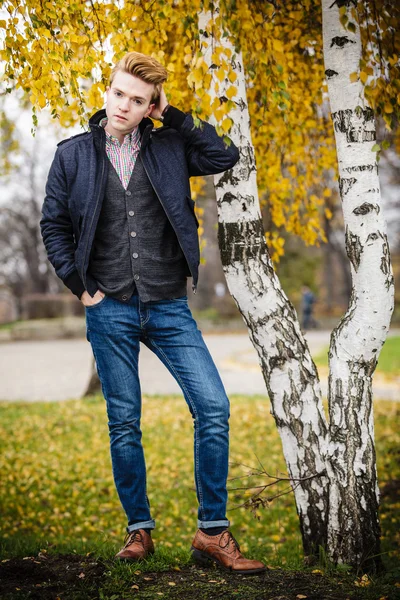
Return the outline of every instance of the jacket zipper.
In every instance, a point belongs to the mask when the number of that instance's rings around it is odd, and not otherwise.
[[[147,169],[144,160],[141,161],[147,176],[153,188],[160,203],[163,208],[166,215],[176,235],[179,244],[187,262],[190,271],[193,279],[195,279],[187,257],[183,248],[179,241],[179,238],[175,228],[170,218],[163,202],[155,187]],[[198,287],[194,284],[192,284],[193,293],[196,293]],[[143,156],[142,149],[144,145],[141,146],[140,155],[142,159],[143,159]],[[144,142],[147,142],[147,138],[145,138]]]
[[[99,190],[96,201],[95,208],[93,212],[91,223],[90,222],[89,235],[86,244],[84,255],[83,268],[84,270],[82,274],[83,275],[82,280],[86,289],[86,268],[85,268],[88,249],[89,240],[91,236],[91,232],[99,201],[101,193],[102,186],[100,184]],[[102,164],[101,177],[101,181],[103,180],[104,172],[105,160],[102,154]]]

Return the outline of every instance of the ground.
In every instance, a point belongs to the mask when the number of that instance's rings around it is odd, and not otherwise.
[[[50,555],[41,552],[36,556],[12,559],[0,562],[0,591],[2,600],[116,600],[130,599],[211,600],[217,599],[264,600],[354,600],[358,599],[393,600],[400,597],[400,588],[393,585],[393,581],[382,583],[377,590],[371,579],[363,579],[347,574],[323,575],[319,569],[309,572],[290,571],[278,569],[269,570],[264,574],[250,577],[231,574],[214,567],[209,570],[201,569],[192,564],[163,572],[147,572],[141,564],[127,565],[116,565],[114,561],[105,561],[73,554],[59,555]]]

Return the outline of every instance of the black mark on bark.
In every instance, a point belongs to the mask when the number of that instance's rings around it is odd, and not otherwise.
[[[222,199],[222,202],[226,202],[230,204],[237,199],[237,196],[236,196],[230,192],[226,192],[228,193],[225,193]]]
[[[227,171],[226,171],[219,180],[215,187],[218,188],[222,188],[226,186],[224,185],[229,185],[236,186],[239,182],[239,178],[235,177],[233,174],[233,170],[231,169]]]
[[[391,265],[390,252],[386,234],[383,235],[384,242],[382,248],[383,255],[381,259],[381,263],[380,268],[382,272],[386,277],[385,284],[386,289],[389,290],[394,284],[394,279],[393,275],[391,271]]]
[[[351,40],[346,36],[337,36],[333,38],[332,38],[330,47],[337,46],[341,48],[345,46],[349,43],[355,43],[355,41]]]
[[[261,219],[251,221],[224,223],[219,223],[218,230],[218,238],[222,264],[224,266],[231,265],[238,261],[245,263],[251,258],[256,258],[261,253],[266,251],[266,245],[264,235],[263,225]]]
[[[345,169],[348,173],[359,172],[368,171],[372,172],[374,169],[377,170],[377,166],[372,164],[368,165],[360,165],[353,167],[348,167]]]
[[[335,71],[330,69],[327,69],[325,72],[325,74],[327,77],[329,79],[335,76],[336,75],[338,75],[338,72]]]
[[[345,196],[357,181],[357,179],[355,178],[340,178],[339,180],[339,184],[340,196],[343,197]]]
[[[350,7],[351,3],[355,8],[357,5],[357,0],[335,0],[329,8],[332,9],[335,4],[340,8],[344,6],[346,7]]]
[[[369,234],[366,241],[372,241],[372,242],[376,240],[380,237],[382,236],[380,235],[382,234],[373,232]]]
[[[374,141],[376,138],[374,115],[373,111],[369,107],[365,109],[358,108],[358,110],[347,109],[342,111],[337,111],[332,114],[332,118],[335,130],[346,134],[346,141],[349,143],[360,143],[368,141]],[[367,124],[373,127],[368,129],[366,128]]]
[[[374,205],[370,203],[365,202],[360,206],[358,207],[353,210],[353,214],[357,215],[357,216],[361,215],[365,215],[373,211],[374,209],[378,215],[380,211],[380,207],[378,205]]]
[[[360,264],[361,256],[363,249],[358,235],[351,233],[348,228],[346,228],[345,241],[346,249],[348,257],[354,268],[357,271]]]

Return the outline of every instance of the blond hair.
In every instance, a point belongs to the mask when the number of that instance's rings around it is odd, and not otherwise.
[[[162,84],[167,80],[167,71],[158,61],[151,57],[135,51],[128,53],[116,64],[111,73],[110,80],[110,88],[117,72],[122,71],[137,77],[149,84],[154,84],[154,91],[151,99],[151,103],[156,102],[160,96]]]

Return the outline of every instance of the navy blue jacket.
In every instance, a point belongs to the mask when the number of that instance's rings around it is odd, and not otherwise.
[[[89,121],[90,131],[63,141],[58,146],[48,177],[40,225],[43,239],[49,259],[57,274],[68,288],[80,298],[85,289],[93,296],[97,289],[96,283],[87,271],[95,233],[105,191],[107,174],[105,144],[106,134],[99,121],[106,116],[104,109],[96,113]],[[143,119],[139,126],[141,131],[141,155],[144,168],[174,230],[186,259],[196,288],[198,278],[199,248],[196,218],[190,192],[189,177],[220,173],[233,167],[239,158],[238,150],[232,142],[227,146],[211,125],[201,121],[201,127],[195,127],[192,117],[171,106],[164,117],[163,127],[155,129],[150,119]]]

